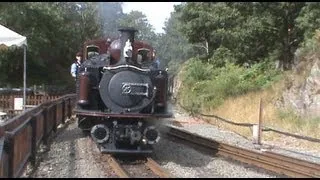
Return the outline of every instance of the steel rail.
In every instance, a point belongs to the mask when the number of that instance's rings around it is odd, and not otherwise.
[[[99,152],[98,156],[101,157],[96,159],[97,162],[102,163],[107,162],[110,166],[114,172],[115,174],[121,178],[132,178],[128,170],[125,166],[129,165],[129,167],[136,166],[134,165],[125,163],[120,163],[119,158],[114,154],[101,153],[101,150],[98,150]],[[133,157],[131,156],[127,157],[130,158],[128,159],[135,158],[133,159],[140,163],[136,164],[137,165],[141,165],[145,166],[148,170],[151,170],[153,174],[160,177],[161,178],[168,178],[173,177],[168,173],[155,161],[152,158],[143,156],[136,156],[136,153]],[[95,144],[98,148],[99,145],[96,144],[92,138],[88,138],[91,144]],[[97,157],[97,154],[93,155]],[[123,158],[124,157],[120,158],[123,159]]]
[[[168,178],[172,177],[169,173],[164,170],[158,163],[149,157],[147,157],[142,164],[143,164],[150,169],[153,173],[161,178]],[[120,178],[130,178],[130,176],[120,163],[118,162],[117,158],[112,155],[108,154],[104,155],[106,159],[107,157],[107,161],[112,168],[115,172]],[[141,163],[140,164],[141,166]]]
[[[148,156],[146,163],[145,161],[145,165],[151,169],[151,171],[152,171],[156,174],[161,178],[169,178],[174,176],[171,175],[160,166],[159,164],[149,157]]]
[[[201,136],[187,131],[167,126],[169,129],[167,132],[168,135],[193,144],[199,145],[202,147],[208,148],[215,151],[219,155],[237,160],[241,162],[253,165],[276,173],[286,175],[290,177],[320,177],[320,164],[309,162],[304,160],[278,154],[271,152],[258,152],[250,150],[220,142],[207,138]]]
[[[113,156],[108,154],[109,155],[106,155],[108,162],[115,172],[120,178],[129,178],[129,175],[128,174],[122,167],[118,162]]]

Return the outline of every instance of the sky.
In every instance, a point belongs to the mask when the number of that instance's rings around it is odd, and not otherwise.
[[[174,11],[174,5],[180,4],[180,2],[124,2],[123,5],[123,11],[124,13],[128,13],[133,10],[137,10],[140,11],[146,15],[149,22],[154,28],[156,33],[164,33],[163,29],[165,21],[170,17],[170,13]]]

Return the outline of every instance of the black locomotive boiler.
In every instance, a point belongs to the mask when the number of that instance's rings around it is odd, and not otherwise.
[[[77,104],[74,111],[78,120],[78,127],[85,131],[90,132],[92,139],[99,144],[100,151],[106,153],[152,153],[153,145],[160,140],[159,126],[165,118],[170,118],[172,115],[168,106],[168,73],[164,70],[155,69],[150,66],[154,61],[153,49],[148,43],[134,40],[136,30],[129,28],[119,29],[120,33],[120,38],[112,41],[108,40],[92,41],[85,43],[84,52],[84,61],[80,68],[77,80]]]

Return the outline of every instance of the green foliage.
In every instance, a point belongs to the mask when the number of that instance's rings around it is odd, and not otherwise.
[[[186,68],[187,70],[185,75],[185,79],[182,81],[186,83],[186,84],[190,84],[195,82],[202,81],[206,80],[210,78],[211,71],[213,68],[213,66],[207,63],[203,63],[197,58],[192,58],[188,63]]]
[[[228,37],[232,36],[232,32],[238,23],[237,18],[239,16],[239,12],[229,7],[226,3],[222,2],[213,3],[211,2],[188,2],[185,6],[181,7],[177,7],[176,10],[181,13],[180,19],[182,23],[181,22],[180,30],[187,38],[190,43],[201,43],[206,42],[209,55],[212,55],[213,51],[219,47],[221,43],[224,43],[224,41],[228,41]]]
[[[302,43],[301,44],[299,49],[297,49],[296,54],[296,58],[298,59],[302,59],[307,56],[311,54],[315,54],[320,52],[320,30],[316,30],[314,34],[314,36],[310,37],[306,37],[305,41]]]
[[[170,73],[177,73],[178,67],[180,65],[188,59],[197,54],[199,50],[186,41],[188,40],[180,33],[179,28],[181,23],[178,19],[181,13],[176,12],[172,12],[170,17],[165,23],[165,27],[164,29],[165,33],[157,35],[157,39],[155,44],[154,44],[157,51],[157,55],[160,59],[161,63],[160,64],[161,68],[169,67]]]
[[[304,36],[307,38],[311,38],[313,35],[315,31],[315,30],[320,28],[320,3],[316,2],[307,2],[305,6],[301,9],[299,16],[295,19],[296,25],[297,23],[297,28],[304,32]]]
[[[183,77],[182,82],[183,82],[180,94],[181,102],[188,108],[197,113],[202,107],[218,107],[226,98],[243,94],[249,91],[253,91],[269,87],[273,82],[279,79],[280,75],[270,62],[266,61],[262,63],[258,63],[249,68],[245,68],[228,62],[222,67],[218,68],[208,63],[204,63],[196,58],[191,58],[186,67],[186,69],[182,76]]]
[[[208,60],[209,63],[212,64],[217,67],[222,67],[227,63],[236,63],[236,58],[235,60],[234,55],[231,50],[222,46],[215,51],[215,52],[213,56],[209,59]]]
[[[280,48],[281,53],[277,58],[284,63],[285,68],[292,62],[294,52],[302,40],[302,36],[303,30],[295,27],[297,23],[295,21],[306,3],[300,2],[219,2],[214,3],[198,2],[187,2],[186,4],[176,7],[176,11],[181,13],[180,21],[181,21],[180,31],[185,35],[190,43],[202,44],[201,46],[208,50],[208,58],[210,62],[218,66],[224,66],[223,58],[210,58],[213,56],[226,56],[226,60],[231,60],[237,64],[249,63],[250,64],[263,61],[271,53]],[[314,19],[313,16],[308,19]],[[211,61],[216,59],[217,62]]]

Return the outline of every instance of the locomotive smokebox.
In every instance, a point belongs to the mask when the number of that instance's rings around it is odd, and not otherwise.
[[[120,43],[121,55],[120,60],[118,64],[118,65],[123,64],[127,64],[127,62],[132,60],[132,55],[134,50],[133,47],[135,33],[138,31],[136,29],[127,27],[128,28],[121,28],[119,29],[120,33]]]

